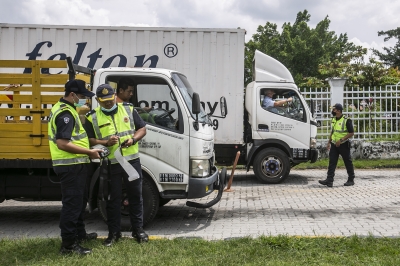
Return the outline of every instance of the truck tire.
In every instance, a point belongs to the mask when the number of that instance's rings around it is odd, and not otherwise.
[[[263,183],[268,184],[276,184],[281,182],[285,180],[288,176],[291,168],[289,159],[286,153],[281,150],[277,148],[266,148],[258,153],[254,159],[253,168],[255,174],[258,180]]]
[[[143,174],[142,190],[143,202],[143,222],[144,226],[150,223],[155,217],[158,211],[159,205],[160,204],[159,199],[159,194],[157,188],[154,184],[150,178]],[[124,230],[124,229],[128,230],[129,224],[129,205],[124,204],[124,200],[127,199],[127,194],[123,185],[122,191],[121,214],[121,229]],[[106,202],[104,201],[98,200],[98,207],[101,215],[104,221],[107,222]]]
[[[144,226],[145,226],[151,222],[155,217],[158,211],[160,202],[159,201],[160,199],[158,190],[151,178],[146,175],[143,175],[143,184],[142,188],[143,202],[143,212],[144,210],[143,220]]]

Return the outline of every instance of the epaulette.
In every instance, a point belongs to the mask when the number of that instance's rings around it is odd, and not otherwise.
[[[92,114],[95,113],[95,110],[93,109],[87,113],[86,114],[85,116],[88,117]]]
[[[131,103],[123,102],[123,105],[126,106],[133,106],[133,104]]]

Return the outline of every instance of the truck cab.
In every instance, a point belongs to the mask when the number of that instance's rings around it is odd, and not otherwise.
[[[290,73],[283,64],[273,58],[256,50],[253,63],[254,65],[254,80],[246,87],[245,98],[245,111],[247,114],[245,124],[245,136],[247,148],[247,169],[252,165],[257,178],[264,183],[278,183],[283,181],[289,174],[291,167],[302,162],[310,161],[315,162],[318,157],[316,146],[317,123],[313,117],[311,112],[308,106],[294,82],[293,78]],[[273,92],[272,101],[280,101],[292,98],[292,101],[287,103],[282,106],[263,106],[263,102],[266,92]]]
[[[214,132],[208,116],[200,106],[200,101],[184,74],[175,71],[157,68],[104,68],[97,70],[93,78],[93,91],[101,84],[110,84],[116,91],[120,78],[129,78],[133,83],[133,95],[130,100],[134,108],[146,123],[147,134],[139,143],[140,159],[146,187],[143,193],[144,197],[145,211],[149,209],[148,216],[155,216],[152,212],[172,199],[195,199],[207,196],[215,190],[221,191],[217,197],[221,197],[226,175],[222,178],[214,164]],[[211,207],[210,203],[205,205],[188,201],[188,206],[203,207]],[[98,201],[102,216],[106,215],[104,202]],[[122,204],[121,208],[128,214],[128,206]],[[98,103],[93,99],[92,108],[97,107]],[[216,199],[211,205],[219,201]]]

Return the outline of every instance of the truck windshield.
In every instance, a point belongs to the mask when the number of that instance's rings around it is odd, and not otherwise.
[[[193,90],[190,84],[185,76],[181,74],[177,73],[172,73],[172,78],[175,83],[179,89],[180,92],[187,106],[187,107],[190,112],[192,117],[195,118],[195,116],[192,112],[192,104]],[[201,123],[208,123],[210,122],[208,116],[205,111],[201,108],[200,107],[200,112],[198,116],[198,121]]]

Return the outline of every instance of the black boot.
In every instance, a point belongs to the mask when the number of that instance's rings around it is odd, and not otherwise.
[[[327,179],[323,180],[319,180],[319,182],[320,184],[328,186],[328,187],[332,187],[333,186],[333,182]]]
[[[80,244],[85,241],[92,240],[96,240],[98,236],[97,233],[93,232],[94,233],[90,233],[83,236],[78,236],[77,239],[78,243]]]
[[[71,242],[69,241],[63,241],[60,251],[60,254],[64,255],[68,254],[72,254],[74,253],[80,255],[86,255],[92,253],[92,250],[81,246],[75,240],[71,245]]]
[[[344,186],[353,186],[355,184],[353,179],[348,179],[346,183],[344,183]]]
[[[132,237],[133,237],[140,243],[148,242],[149,239],[147,234],[144,231],[142,227],[138,227],[140,228],[134,228],[132,232]]]
[[[109,247],[111,246],[116,242],[122,237],[122,234],[119,232],[115,232],[113,233],[109,233],[108,237],[103,243],[104,246]]]

